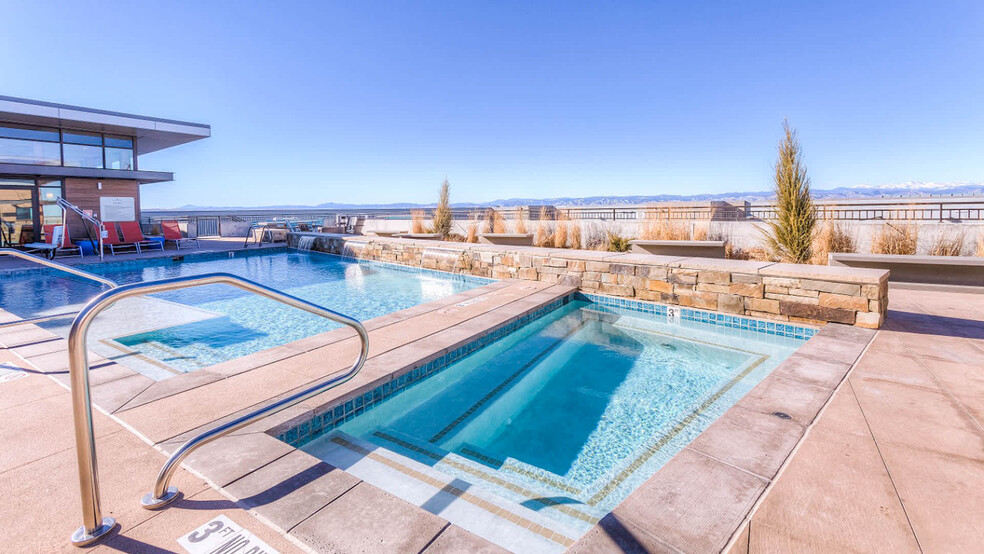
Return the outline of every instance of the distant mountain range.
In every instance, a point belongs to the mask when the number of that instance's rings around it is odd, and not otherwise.
[[[487,202],[454,202],[453,206],[458,208],[496,206],[548,205],[581,207],[588,206],[614,206],[676,201],[763,201],[772,197],[772,191],[738,192],[713,194],[677,195],[593,196],[589,197],[523,198],[500,199]],[[817,199],[868,199],[898,197],[979,196],[984,195],[984,183],[928,183],[914,182],[894,185],[875,186],[863,185],[823,190],[813,189],[813,196]],[[177,208],[157,209],[179,211],[225,210],[236,210],[361,209],[408,209],[433,207],[435,203],[352,204],[340,203],[323,203],[316,205],[279,205],[246,207],[240,206],[209,206],[185,205]]]

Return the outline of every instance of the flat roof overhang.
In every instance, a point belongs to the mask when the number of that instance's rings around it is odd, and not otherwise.
[[[122,170],[36,165],[0,163],[0,176],[6,177],[37,178],[48,177],[63,178],[74,177],[78,178],[111,179],[121,179],[136,180],[140,184],[164,182],[173,180],[173,173],[169,172],[133,170]]]
[[[101,132],[135,136],[137,141],[137,154],[146,154],[210,136],[210,126],[201,124],[87,108],[5,96],[0,96],[0,120],[16,123]]]

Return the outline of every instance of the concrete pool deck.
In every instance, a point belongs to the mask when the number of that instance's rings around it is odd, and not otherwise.
[[[891,314],[845,380],[830,385],[835,394],[815,407],[820,415],[801,422],[795,408],[808,404],[790,394],[805,387],[773,391],[773,398],[784,398],[804,438],[783,446],[794,453],[777,460],[771,451],[750,452],[742,459],[729,459],[704,437],[717,425],[747,445],[762,427],[722,418],[654,477],[674,478],[673,466],[709,468],[688,476],[696,482],[743,483],[745,510],[727,518],[713,502],[695,502],[671,514],[625,502],[573,547],[580,552],[636,551],[701,552],[728,549],[734,552],[880,550],[971,551],[984,540],[984,337],[984,296],[893,289]],[[445,350],[572,289],[513,280],[467,291],[482,302],[448,299],[444,306],[423,305],[369,322],[375,355],[357,381],[259,422],[196,452],[175,478],[187,498],[162,512],[147,512],[137,506],[164,458],[151,444],[166,452],[195,431],[347,365],[354,342],[338,331],[209,368],[213,375],[177,385],[148,386],[138,391],[116,384],[96,396],[99,387],[128,381],[110,360],[93,360],[93,392],[96,404],[105,403],[112,415],[95,415],[104,511],[120,520],[121,531],[95,550],[138,552],[179,550],[176,539],[222,512],[283,553],[304,547],[332,551],[500,551],[485,540],[278,441],[265,432],[312,413],[332,397],[359,392],[401,367]],[[21,328],[0,332],[0,361],[26,370],[26,376],[0,383],[0,439],[5,446],[0,463],[0,490],[4,491],[5,544],[13,551],[76,551],[66,539],[79,523],[77,472],[67,390],[41,374],[64,372],[62,341],[36,329]],[[848,364],[849,354],[835,336],[799,370],[803,378],[816,377],[824,363]],[[671,487],[653,487],[649,499],[681,495]],[[758,388],[746,397],[764,396]],[[833,335],[847,328],[830,326]]]

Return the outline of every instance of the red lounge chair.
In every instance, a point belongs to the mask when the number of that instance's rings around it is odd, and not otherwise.
[[[83,257],[83,255],[81,247],[73,244],[67,230],[67,227],[63,225],[48,224],[43,226],[43,230],[45,243],[54,245],[56,247],[51,257],[54,257],[61,253]],[[62,228],[62,232],[65,233],[63,244],[61,240],[55,242],[55,228]]]
[[[165,242],[175,242],[176,249],[180,249],[182,244],[185,242],[194,242],[197,248],[201,248],[197,238],[183,237],[179,225],[178,221],[162,221],[161,226]]]
[[[139,253],[140,250],[138,244],[134,242],[125,242],[120,239],[116,229],[116,224],[113,222],[104,222],[103,225],[107,235],[103,240],[104,246],[108,246],[112,254],[116,254],[116,249],[123,249],[132,248],[135,252]]]
[[[137,221],[128,221],[126,222],[119,222],[120,229],[122,233],[124,242],[129,243],[134,243],[137,247],[138,253],[142,251],[143,247],[164,249],[164,242],[160,241],[148,240],[143,234]]]

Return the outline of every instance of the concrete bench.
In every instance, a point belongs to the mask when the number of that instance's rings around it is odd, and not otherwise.
[[[481,233],[477,235],[479,243],[488,244],[510,246],[532,246],[534,234],[530,233],[526,234],[518,233]]]
[[[968,256],[931,256],[841,253],[829,253],[828,258],[828,265],[862,268],[885,269],[890,271],[889,281],[894,282],[921,283],[955,285],[984,286],[984,258]]]
[[[717,258],[726,258],[725,241],[668,240],[642,240],[638,239],[629,241],[632,253],[690,257]]]

